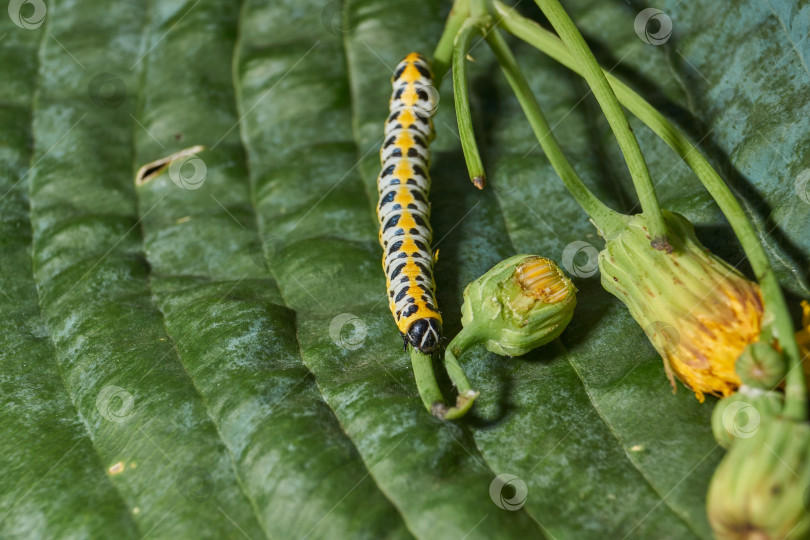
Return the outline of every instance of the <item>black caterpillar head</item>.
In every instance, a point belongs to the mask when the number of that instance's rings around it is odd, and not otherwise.
[[[408,329],[405,339],[406,343],[410,343],[416,349],[426,354],[430,354],[439,347],[441,338],[441,324],[439,320],[435,318],[419,319],[413,322]]]

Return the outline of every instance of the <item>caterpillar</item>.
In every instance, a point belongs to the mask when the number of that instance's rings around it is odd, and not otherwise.
[[[430,157],[428,146],[434,135],[432,117],[437,103],[433,93],[432,74],[427,59],[416,53],[411,53],[397,65],[391,80],[393,91],[389,104],[389,115],[385,123],[383,143],[380,152],[382,169],[378,177],[379,202],[377,212],[380,228],[379,239],[383,249],[383,266],[386,276],[390,308],[407,349],[408,344],[422,352],[428,354],[437,349],[440,343],[442,318],[436,307],[433,268],[434,257],[431,250],[432,230],[429,223],[430,207],[428,200],[430,181],[428,173]]]

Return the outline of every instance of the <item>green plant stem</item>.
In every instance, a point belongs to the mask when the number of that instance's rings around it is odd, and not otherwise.
[[[419,394],[422,401],[427,410],[432,412],[435,404],[443,404],[443,397],[435,377],[431,356],[423,353],[409,345],[408,348],[410,355],[415,378]]]
[[[624,228],[625,217],[606,206],[585,185],[563,153],[527,81],[507,43],[498,29],[494,29],[487,34],[486,39],[516,96],[546,156],[570,193],[589,216],[606,239],[611,238]]]
[[[432,65],[435,86],[437,91],[440,87],[443,79],[451,65],[454,48],[454,40],[461,26],[470,14],[469,0],[455,0],[450,12],[446,21],[444,30],[434,51]]]
[[[485,175],[482,162],[475,139],[470,108],[467,80],[466,53],[473,35],[480,32],[481,19],[467,19],[462,25],[455,39],[454,52],[452,62],[452,69],[454,98],[460,138],[468,172],[473,183],[478,189],[483,189],[485,182]]]
[[[618,142],[632,177],[635,189],[639,198],[643,212],[648,220],[652,245],[658,249],[666,249],[666,225],[661,212],[648,169],[637,140],[631,129],[614,93],[607,81],[603,72],[576,26],[557,0],[535,0],[581,69],[581,74],[589,85],[603,112]]]
[[[445,364],[448,374],[458,390],[458,395],[455,406],[449,407],[444,403],[444,399],[435,377],[432,361],[432,357],[421,352],[409,345],[408,347],[418,391],[425,408],[433,415],[444,420],[452,420],[460,418],[471,408],[479,392],[473,391],[465,374],[455,358],[445,360]]]
[[[471,17],[475,18],[482,17],[488,13],[488,4],[487,0],[470,0]]]
[[[653,131],[680,156],[695,173],[728,219],[746,254],[760,284],[765,305],[765,320],[772,320],[773,328],[788,361],[788,373],[785,390],[786,398],[785,414],[796,419],[804,419],[807,415],[807,396],[801,362],[801,354],[794,338],[794,328],[777,278],[753,227],[733,193],[699,150],[668,120],[651,105],[629,87],[611,74],[605,74],[621,103]],[[505,29],[578,74],[582,75],[581,67],[560,39],[534,22],[524,18],[496,0],[494,6],[501,24]]]

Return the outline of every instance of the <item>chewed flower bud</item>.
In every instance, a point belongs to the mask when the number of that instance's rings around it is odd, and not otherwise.
[[[500,355],[519,356],[558,337],[572,318],[576,300],[576,290],[573,284],[552,260],[532,255],[518,255],[503,261],[466,287],[462,309],[462,319],[463,329],[450,346],[456,356],[471,343],[483,342],[488,350]]]
[[[716,538],[722,540],[810,538],[810,512],[807,507],[807,492],[810,482],[810,424],[776,416],[763,417],[757,429],[748,438],[737,438],[715,472],[710,485],[707,501],[708,517]]]
[[[666,371],[674,388],[673,375],[694,391],[698,399],[703,401],[704,392],[727,397],[741,384],[735,369],[735,362],[748,344],[758,341],[761,329],[763,306],[758,284],[748,280],[733,268],[704,248],[695,235],[692,225],[681,215],[663,211],[668,228],[667,237],[672,250],[659,250],[651,247],[644,215],[635,215],[628,223],[627,228],[608,241],[599,258],[603,287],[625,303],[664,361]]]

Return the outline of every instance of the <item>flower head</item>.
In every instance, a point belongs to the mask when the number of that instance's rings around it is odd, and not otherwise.
[[[733,268],[704,248],[695,235],[692,225],[681,215],[664,211],[671,250],[658,250],[651,247],[644,215],[633,216],[624,230],[608,241],[599,258],[603,287],[627,305],[633,318],[639,323],[664,361],[666,372],[675,389],[673,375],[695,392],[697,398],[702,402],[706,393],[723,396],[731,394],[741,383],[735,371],[735,362],[747,345],[758,340],[762,322],[763,306],[758,284],[748,280]]]

